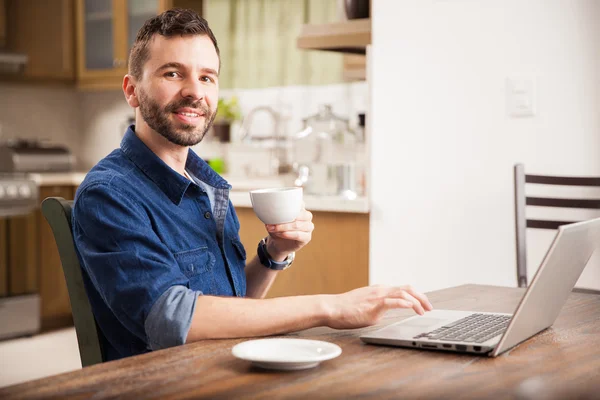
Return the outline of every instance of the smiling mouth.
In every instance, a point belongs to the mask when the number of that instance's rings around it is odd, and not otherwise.
[[[204,114],[202,114],[191,112],[173,112],[176,114],[184,116],[190,118],[196,118],[202,116],[204,116]]]

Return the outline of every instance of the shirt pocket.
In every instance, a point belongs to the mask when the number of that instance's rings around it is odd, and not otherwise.
[[[234,248],[239,258],[244,261],[248,258],[247,257],[245,249],[243,245],[239,239],[235,237],[231,237],[231,241]]]
[[[199,290],[206,294],[214,291],[215,285],[213,271],[216,261],[214,254],[209,250],[207,246],[202,247],[174,254],[176,260],[182,273],[190,280],[190,289],[195,290]]]

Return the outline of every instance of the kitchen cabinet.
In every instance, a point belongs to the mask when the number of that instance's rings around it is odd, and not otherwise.
[[[12,81],[24,80],[73,82],[75,78],[74,15],[74,0],[4,0],[6,5],[6,47],[8,51],[25,54],[28,56],[28,62],[23,75],[10,75],[6,77]]]
[[[4,0],[0,0],[0,48],[4,48],[6,45],[6,1]]]
[[[268,294],[269,298],[283,296],[333,293],[339,293],[368,285],[369,223],[369,215],[357,213],[329,212],[313,212],[313,221],[316,227],[311,242],[304,248],[297,253],[294,263],[288,270],[280,272]],[[264,225],[255,215],[252,208],[237,207],[236,212],[241,225],[240,236],[250,261],[256,254],[256,250],[259,240],[267,235]]]
[[[146,20],[172,7],[192,8],[201,14],[202,8],[202,0],[76,0],[77,50],[77,68],[78,84],[79,88],[96,89],[119,89],[122,84],[123,76],[128,72],[128,56],[138,31]]]
[[[37,244],[37,253],[41,255],[38,262],[39,280],[39,292],[41,300],[41,322],[42,330],[49,330],[72,325],[72,318],[70,302],[68,292],[60,258],[52,230],[39,209],[35,213],[35,221],[38,227]],[[54,186],[41,186],[40,191],[40,199],[42,200],[48,197],[62,197],[66,199],[74,199],[74,189],[72,185],[56,185]]]
[[[8,250],[6,245],[0,245],[0,297],[8,296]],[[0,244],[4,244],[7,243],[7,222],[6,218],[0,217]]]
[[[77,46],[78,50],[77,67],[79,85],[85,87],[102,87],[108,85],[120,85],[123,77],[127,72],[127,60],[130,44],[132,40],[131,35],[140,28],[144,20],[158,13],[160,1],[156,0],[143,1],[107,0],[76,0],[77,36]]]
[[[26,54],[29,59],[24,74],[0,75],[0,79],[12,81],[57,82],[76,83],[78,87],[86,89],[120,89],[123,77],[127,72],[127,59],[138,30],[147,19],[163,11],[174,7],[189,8],[202,13],[202,0],[4,0],[0,0],[0,10],[5,10],[5,15],[0,11],[0,47],[5,40],[7,51]],[[6,20],[5,29],[2,29],[3,16]]]

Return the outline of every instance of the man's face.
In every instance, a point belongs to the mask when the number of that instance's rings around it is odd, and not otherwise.
[[[166,38],[160,35],[155,35],[149,45],[149,58],[143,68],[143,74],[136,87],[141,116],[149,127],[173,143],[182,146],[193,146],[201,141],[215,118],[218,95],[218,80],[219,58],[212,42],[208,36],[200,35],[177,36]]]

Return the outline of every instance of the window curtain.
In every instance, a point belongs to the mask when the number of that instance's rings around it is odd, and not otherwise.
[[[204,0],[204,15],[216,37],[221,53],[220,88],[225,89],[241,89],[296,85],[320,85],[342,82],[343,64],[342,55],[337,53],[311,50],[301,50],[297,48],[296,41],[300,33],[302,25],[306,23],[323,23],[339,21],[338,0]]]

